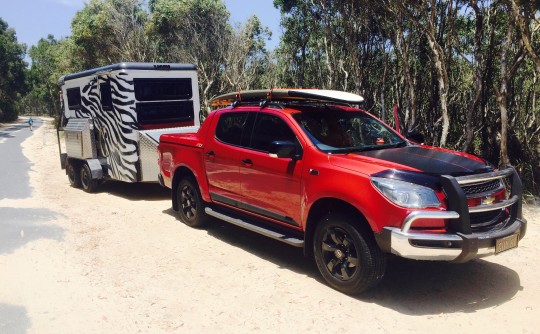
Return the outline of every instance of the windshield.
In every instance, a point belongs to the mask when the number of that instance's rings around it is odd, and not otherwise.
[[[376,119],[363,112],[354,112],[334,110],[326,110],[324,111],[304,111],[293,116],[311,140],[315,146],[322,151],[330,153],[347,153],[357,151],[373,150],[387,148],[392,148],[406,145],[406,142],[385,125]]]

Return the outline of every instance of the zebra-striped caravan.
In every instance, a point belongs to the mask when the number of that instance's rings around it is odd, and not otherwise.
[[[62,168],[66,170],[71,186],[80,187],[89,192],[94,191],[101,181],[109,179],[127,182],[158,182],[157,147],[160,135],[166,133],[195,132],[199,127],[200,105],[196,65],[188,64],[120,63],[63,76],[59,80],[61,92],[62,109],[59,116],[58,133],[58,141]],[[65,140],[61,142],[62,132]]]

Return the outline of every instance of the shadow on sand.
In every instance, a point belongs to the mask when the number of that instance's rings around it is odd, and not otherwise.
[[[0,222],[0,254],[8,253],[12,252],[30,242],[36,240],[46,238],[44,239],[62,240],[64,232],[63,229],[55,225],[47,224],[47,222],[55,219],[58,214],[47,209],[37,208],[18,208],[0,207],[0,216],[2,219]]]
[[[502,304],[509,300],[522,288],[519,276],[516,272],[504,266],[483,260],[476,260],[463,264],[455,264],[443,262],[417,261],[400,258],[390,255],[388,259],[387,270],[384,278],[377,286],[359,296],[353,297],[360,301],[379,305],[407,315],[434,315],[444,313],[468,313]],[[294,271],[315,279],[325,285],[312,259],[304,257],[302,249],[293,247],[224,222],[214,220],[206,229],[209,235],[227,243],[243,249],[277,265],[281,268]],[[170,209],[163,212],[176,217],[174,210]]]
[[[21,306],[0,303],[0,333],[21,334],[26,333],[31,326],[31,322],[27,314],[26,308]]]
[[[170,199],[171,197],[171,193],[170,189],[163,187],[157,183],[131,183],[116,181],[106,181],[100,185],[97,191],[99,193],[103,192],[133,201],[156,201]]]

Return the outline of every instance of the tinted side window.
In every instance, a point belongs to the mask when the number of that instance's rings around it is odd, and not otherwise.
[[[66,90],[68,103],[68,107],[71,109],[81,108],[81,96],[80,89],[81,88],[78,87],[74,88],[70,88]]]
[[[135,96],[138,101],[149,101],[174,100],[191,99],[193,95],[192,92],[192,82],[190,78],[171,78],[157,79],[135,78],[134,81]]]
[[[255,122],[253,133],[250,145],[250,148],[261,151],[268,152],[270,145],[273,141],[286,141],[297,142],[295,134],[285,122],[285,121],[275,115],[265,114],[257,114],[257,118]]]
[[[237,146],[241,146],[243,129],[246,127],[246,123],[248,115],[248,113],[227,113],[220,116],[216,129],[215,137],[222,142],[233,145]]]
[[[100,93],[102,108],[104,110],[109,110],[109,111],[113,109],[112,102],[112,100],[111,87],[109,83],[101,83],[100,86]]]
[[[139,123],[143,125],[150,124],[181,122],[188,122],[194,120],[194,108],[193,101],[169,101],[167,102],[157,102],[137,103],[136,106],[137,119]]]

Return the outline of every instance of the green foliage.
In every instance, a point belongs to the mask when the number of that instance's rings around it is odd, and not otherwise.
[[[82,10],[78,12],[72,22],[72,34],[71,38],[77,50],[75,54],[79,63],[86,69],[113,63],[125,61],[151,61],[155,56],[155,45],[146,37],[146,27],[149,17],[148,13],[142,6],[142,0],[91,0]]]
[[[70,50],[71,46],[71,39],[56,40],[51,34],[46,37],[39,40],[37,45],[30,47],[29,54],[32,60],[32,65],[28,71],[27,80],[27,84],[30,89],[29,93],[20,100],[19,105],[28,113],[34,114],[55,115],[59,110],[58,88],[57,83],[60,76],[75,67],[70,60],[74,58],[70,56],[75,52]]]
[[[0,120],[11,121],[16,119],[18,115],[16,107],[16,102],[20,95],[26,91],[25,78],[25,68],[26,64],[24,60],[26,49],[25,45],[18,44],[15,31],[9,27],[7,23],[0,18]]]
[[[446,79],[449,131],[446,146],[455,149],[463,147],[497,165],[502,151],[501,132],[501,107],[506,106],[508,117],[508,131],[506,149],[511,162],[521,170],[529,170],[527,183],[535,193],[540,177],[538,166],[540,154],[540,86],[534,64],[523,48],[522,35],[510,10],[510,0],[496,1],[483,0],[471,1],[385,1],[275,0],[274,5],[281,9],[284,32],[279,48],[276,52],[277,70],[281,83],[287,86],[343,89],[365,95],[365,109],[381,117],[384,106],[387,116],[395,103],[400,106],[400,116],[407,129],[415,128],[425,134],[429,143],[438,145],[442,129],[438,65],[430,44],[436,43],[445,69],[440,75]],[[540,13],[536,2],[517,1],[519,11],[530,26],[533,53],[540,54]],[[505,43],[510,30],[512,39]],[[503,94],[502,88],[507,88],[507,93]],[[503,53],[507,56],[503,65]]]
[[[227,43],[223,51],[224,57],[221,75],[222,81],[219,91],[234,91],[252,89],[263,87],[272,87],[271,80],[266,74],[270,56],[265,48],[266,40],[271,36],[271,32],[267,28],[263,27],[260,21],[256,16],[251,16],[244,25],[240,26],[232,32]]]
[[[222,0],[90,0],[72,21],[72,36],[58,41],[49,36],[30,49],[32,63],[27,82],[32,89],[20,103],[25,109],[48,113],[57,109],[56,82],[61,75],[123,61],[180,62],[197,64],[202,108],[207,111],[207,101],[214,96],[230,91],[276,87],[311,87],[343,90],[362,94],[366,100],[364,108],[374,114],[393,125],[392,107],[399,104],[403,132],[413,128],[425,134],[429,144],[441,145],[444,125],[449,127],[445,147],[465,150],[482,156],[497,166],[504,147],[512,163],[525,173],[530,191],[538,193],[540,150],[540,33],[540,2],[517,0],[472,0],[468,1],[430,0],[365,0],[343,1],[319,0],[274,0],[274,4],[281,12],[282,35],[279,47],[271,52],[266,49],[266,41],[271,34],[256,16],[237,26],[231,26],[227,9]],[[25,48],[13,42],[15,34],[4,23],[0,28],[0,54],[8,44],[21,63]],[[7,78],[18,77],[1,75],[0,94],[11,94],[11,101],[17,98],[16,90],[5,90]],[[506,109],[507,121],[501,121],[502,109]],[[502,136],[503,124],[509,132]],[[445,124],[443,117],[446,113],[449,122]],[[24,87],[11,83],[8,87]]]
[[[111,36],[113,32],[110,28],[106,10],[106,2],[99,0],[91,0],[82,10],[77,12],[71,24],[72,32],[71,38],[78,49],[77,55],[81,58],[84,68],[91,68],[108,62],[108,55],[112,52],[111,47]]]
[[[199,73],[199,81],[203,110],[208,110],[208,100],[219,92],[227,44],[230,39],[232,28],[228,22],[229,14],[222,0],[153,0],[148,4],[151,10],[151,18],[148,28],[149,34],[151,39],[158,41],[159,48],[158,52],[160,61],[193,63],[197,65]]]

